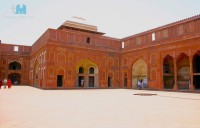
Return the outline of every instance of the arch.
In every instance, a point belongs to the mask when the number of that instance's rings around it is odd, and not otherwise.
[[[128,82],[128,76],[126,70],[124,73],[124,86],[126,89]]]
[[[76,66],[75,72],[76,70],[76,86],[79,87],[98,87],[99,83],[99,76],[98,65],[93,61],[89,59],[85,59],[80,61],[76,64],[75,68]]]
[[[83,67],[79,67],[79,74],[85,73],[84,72],[84,68]]]
[[[19,62],[15,61],[13,63],[12,61],[9,65],[9,70],[21,70],[21,64]]]
[[[10,79],[13,85],[17,85],[21,84],[21,74],[17,73],[12,73],[8,75],[8,79]]]
[[[164,88],[167,89],[173,89],[174,85],[174,66],[173,57],[169,55],[168,55],[164,58],[163,63],[163,80]]]
[[[57,70],[57,74],[64,75],[65,73],[65,69],[63,68],[58,68]]]
[[[66,54],[62,52],[58,52],[60,53],[57,53],[57,62],[65,62],[66,60]]]
[[[34,69],[34,79],[33,77],[34,81],[34,86],[37,87],[39,86],[39,64],[38,59],[35,60]]]
[[[132,87],[136,88],[137,86],[137,82],[143,80],[147,82],[148,82],[148,73],[147,64],[143,59],[139,59],[137,60],[136,60],[132,67]]]
[[[178,56],[177,63],[177,76],[178,74],[177,79],[178,89],[189,89],[190,72],[190,67],[189,58],[186,54],[182,53]]]
[[[91,67],[89,69],[89,74],[94,74],[94,69],[95,68]]]
[[[200,51],[198,51],[193,57],[193,82],[195,89],[200,89],[200,65],[199,67],[200,63]]]

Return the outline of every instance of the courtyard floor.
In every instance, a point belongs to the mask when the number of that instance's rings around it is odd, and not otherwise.
[[[88,89],[80,90],[82,89],[74,90],[42,90],[27,86],[15,86],[10,89],[0,89],[0,128],[200,128],[200,94],[173,92],[151,91],[126,89]],[[156,94],[158,95],[148,96],[133,95],[138,93],[148,93]]]

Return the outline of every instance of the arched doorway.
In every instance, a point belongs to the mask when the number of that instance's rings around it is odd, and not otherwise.
[[[199,52],[195,54],[193,58],[193,82],[195,89],[200,89],[200,52]]]
[[[77,62],[76,69],[76,87],[98,87],[99,85],[99,76],[98,65],[94,62],[89,59],[84,59],[86,60],[83,60],[78,63]]]
[[[18,73],[12,73],[8,75],[8,79],[10,79],[13,85],[19,85],[21,82],[21,75]]]
[[[167,55],[164,59],[163,64],[163,78],[164,82],[163,80],[164,84],[164,88],[167,89],[173,89],[174,85],[174,65],[173,58],[171,56]]]
[[[126,89],[128,82],[127,77],[127,73],[125,71],[124,76],[124,86]]]
[[[113,72],[109,71],[108,74],[108,80],[107,78],[108,84],[108,88],[113,87]]]
[[[137,87],[137,82],[142,80],[146,82],[147,84],[148,82],[148,78],[147,80],[148,76],[147,65],[145,61],[141,59],[139,59],[133,64],[132,69],[132,87],[135,88]]]
[[[39,83],[39,64],[38,60],[35,61],[34,70],[34,86],[38,87]]]
[[[189,89],[190,72],[189,58],[186,54],[183,53],[179,55],[177,62],[177,76],[178,74],[177,79],[178,89]]]
[[[65,77],[64,73],[65,75],[65,70],[61,68],[57,70],[57,87],[63,87],[64,85]]]
[[[11,62],[9,65],[9,70],[21,70],[21,64],[19,62],[13,61],[15,62]]]

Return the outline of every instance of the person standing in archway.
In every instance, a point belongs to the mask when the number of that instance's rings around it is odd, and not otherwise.
[[[138,88],[141,89],[141,83],[139,79],[138,81],[137,85],[138,83]]]
[[[7,82],[8,89],[9,88],[11,88],[11,83],[12,85],[10,78]]]
[[[81,87],[84,87],[84,79],[81,79]]]
[[[3,81],[4,87],[4,89],[6,89],[7,81],[6,77]]]

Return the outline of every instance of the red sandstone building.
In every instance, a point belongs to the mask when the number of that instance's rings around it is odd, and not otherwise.
[[[28,85],[40,88],[123,88],[137,88],[137,84],[138,80],[146,81],[148,89],[165,90],[183,90],[194,91],[200,89],[200,15],[193,17],[176,22],[147,31],[121,39],[117,39],[104,36],[104,33],[98,32],[96,26],[89,25],[68,21],[66,22],[57,29],[49,29],[31,46],[26,46],[6,44],[0,43],[0,79],[10,78],[13,84],[17,84]]]

